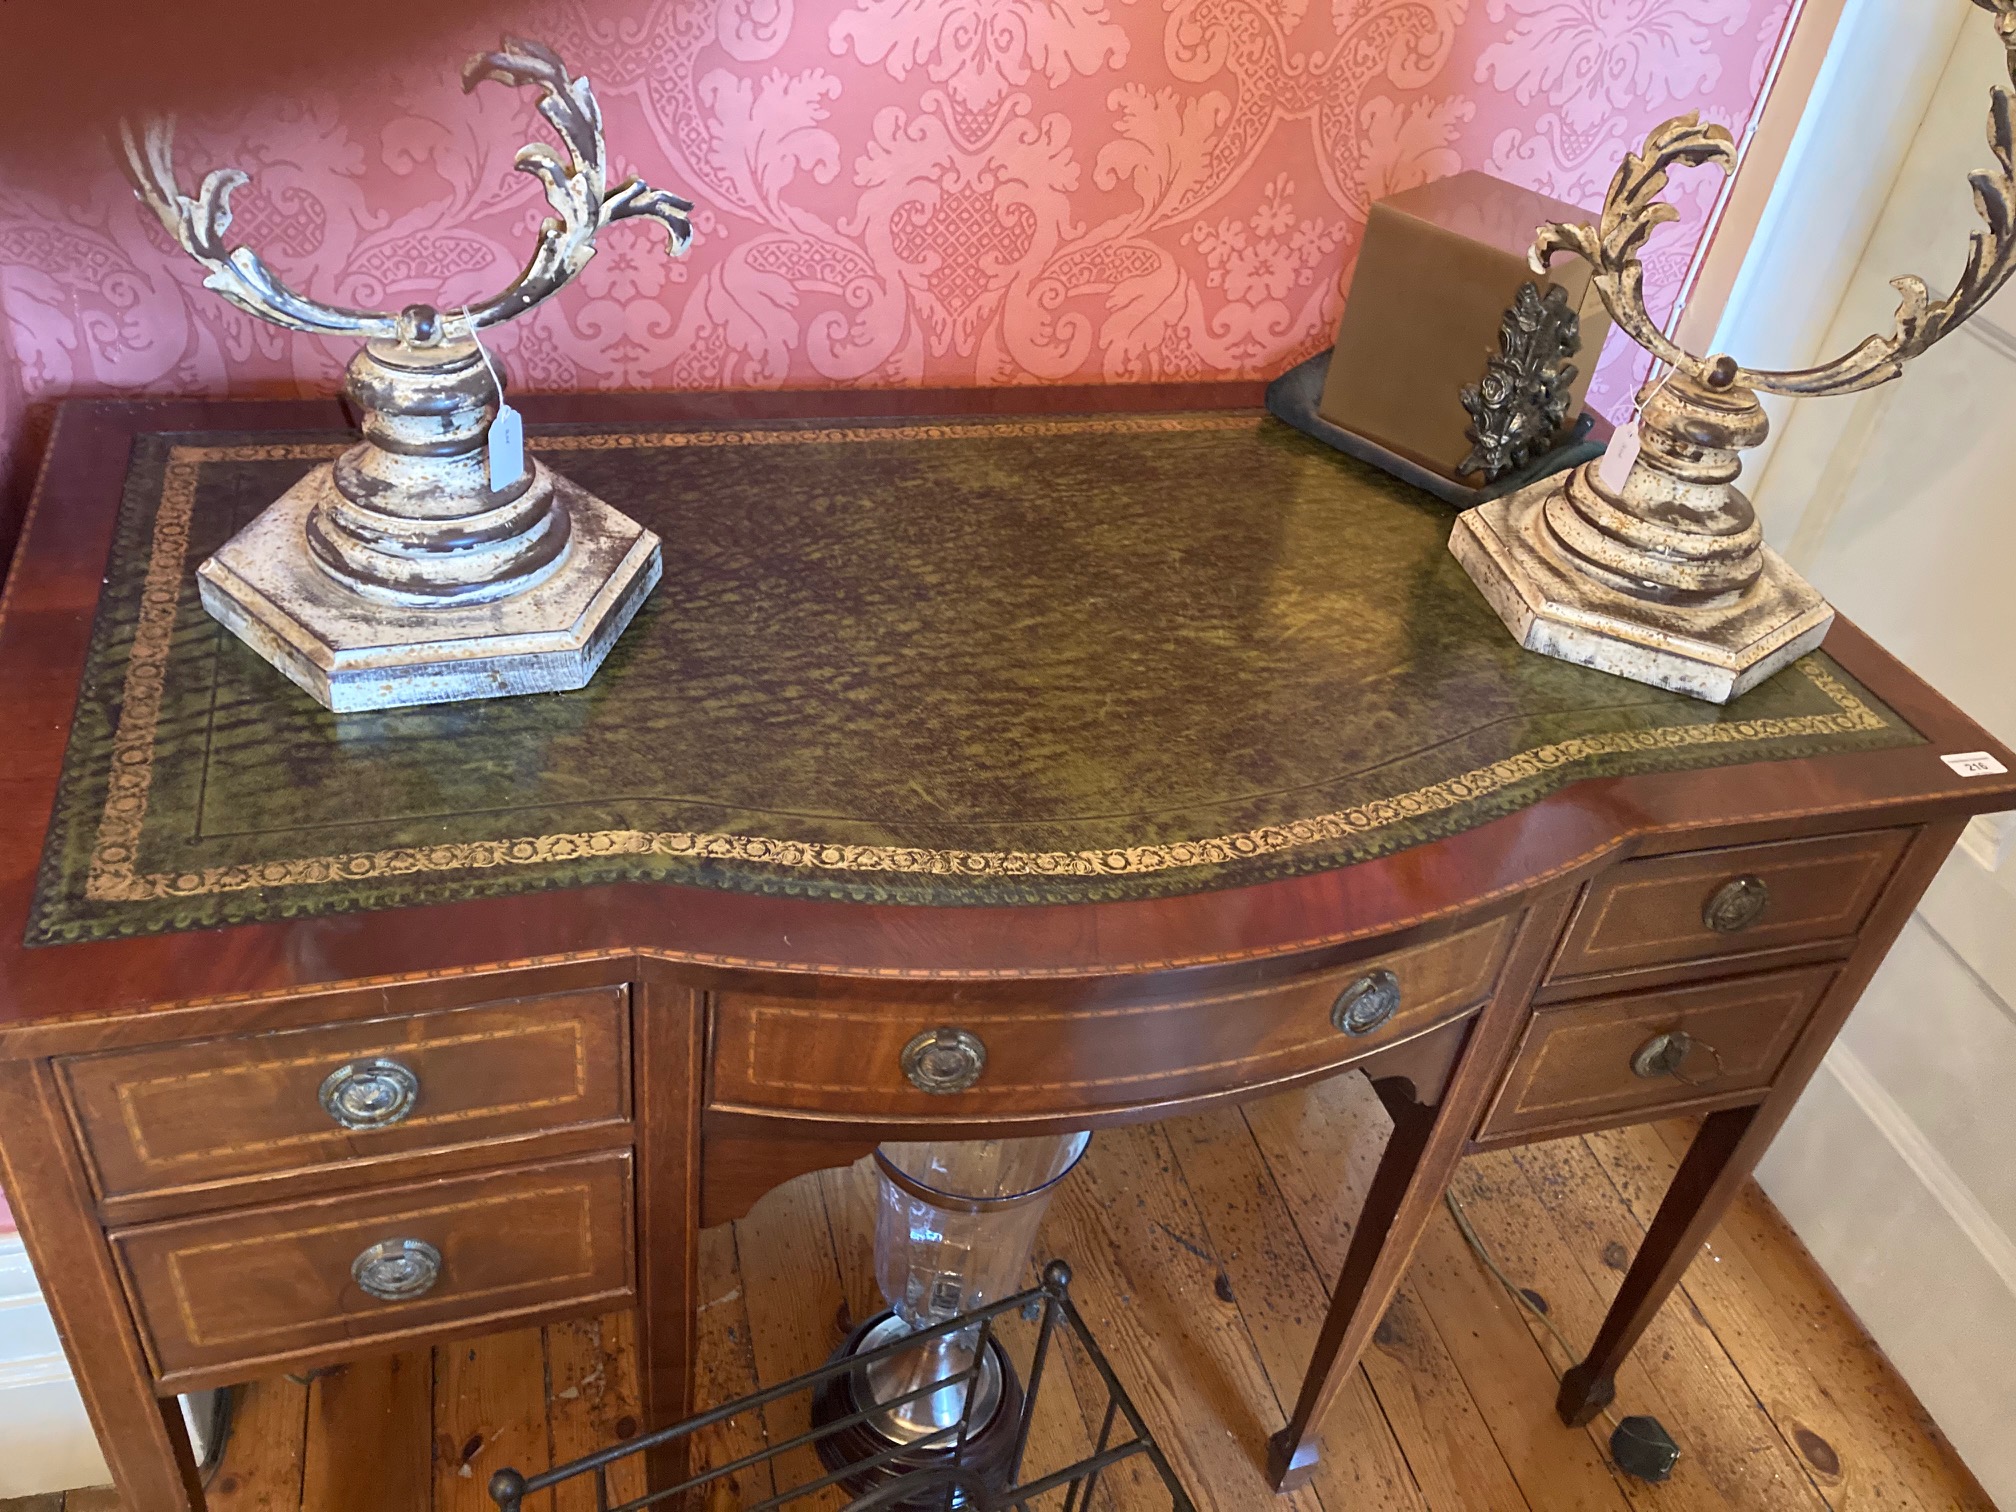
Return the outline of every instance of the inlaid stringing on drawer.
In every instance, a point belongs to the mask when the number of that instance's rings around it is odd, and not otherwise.
[[[779,994],[723,993],[715,1000],[711,1100],[714,1107],[886,1112],[955,1118],[991,1112],[1072,1114],[1203,1095],[1228,1087],[1264,1084],[1341,1065],[1466,1013],[1488,997],[1522,916],[1512,913],[1388,955],[1258,987],[1109,1005],[981,1000],[954,992],[947,1001],[795,998]],[[913,1038],[942,1026],[967,1037],[985,1059],[984,1069],[952,1095],[927,1093],[905,1079],[903,1051]],[[1391,1018],[1361,1036],[1342,1033],[1330,1020],[1337,997],[1368,973],[1395,973],[1401,1000]]]
[[[611,987],[440,1011],[62,1058],[56,1066],[102,1197],[156,1192],[391,1153],[431,1149],[552,1128],[626,1119],[629,1115],[628,989]],[[346,1126],[322,1098],[333,1075],[385,1075],[369,1068],[393,1062],[412,1103],[379,1127]]]
[[[1556,983],[1601,973],[1730,957],[1774,947],[1849,940],[1860,928],[1912,836],[1909,830],[1883,830],[1655,856],[1627,861],[1593,881],[1570,922],[1548,978]],[[1726,889],[1730,901],[1713,924],[1709,916]]]
[[[1738,1092],[1759,1092],[1769,1086],[1839,968],[1823,965],[1733,977],[1707,983],[1603,997],[1544,1008],[1534,1014],[1482,1129],[1483,1139],[1657,1118],[1661,1110]],[[1661,1037],[1686,1034],[1688,1048],[1674,1065],[1661,1069],[1655,1058],[1642,1071],[1634,1062]]]
[[[381,1189],[366,1195],[267,1206],[115,1230],[108,1237],[119,1259],[158,1379],[238,1369],[274,1370],[291,1358],[317,1358],[317,1351],[378,1339],[464,1331],[524,1315],[619,1301],[634,1293],[630,1153],[621,1150],[573,1160]],[[386,1299],[361,1286],[357,1268],[374,1247],[402,1241],[427,1247],[441,1260],[437,1274],[411,1296]]]

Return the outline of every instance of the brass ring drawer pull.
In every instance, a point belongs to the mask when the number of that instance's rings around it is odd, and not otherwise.
[[[322,1107],[341,1127],[360,1130],[386,1127],[404,1120],[416,1105],[420,1090],[419,1077],[408,1067],[388,1057],[354,1061],[338,1068],[323,1081],[319,1094]]]
[[[439,1280],[443,1262],[440,1252],[430,1244],[418,1239],[391,1239],[372,1245],[357,1256],[352,1265],[353,1279],[366,1294],[383,1301],[402,1301],[420,1297],[432,1290]]]
[[[1726,1073],[1726,1067],[1715,1047],[1679,1030],[1657,1034],[1634,1052],[1630,1067],[1635,1075],[1648,1080],[1669,1076],[1689,1086],[1701,1086],[1707,1083],[1685,1075],[1682,1069],[1695,1050],[1705,1051],[1715,1062],[1715,1080]]]
[[[1345,987],[1333,1003],[1330,1017],[1334,1027],[1348,1036],[1361,1036],[1373,1032],[1389,1021],[1401,1004],[1400,984],[1394,973],[1384,968],[1377,968],[1358,977]]]
[[[1727,881],[1717,888],[1704,905],[1702,917],[1705,927],[1720,933],[1736,933],[1748,928],[1761,917],[1769,903],[1769,888],[1762,878],[1752,875],[1743,875]]]
[[[948,1026],[923,1031],[911,1039],[901,1051],[900,1064],[906,1079],[920,1091],[933,1094],[949,1094],[963,1091],[977,1082],[985,1067],[987,1056],[983,1042],[969,1030]]]

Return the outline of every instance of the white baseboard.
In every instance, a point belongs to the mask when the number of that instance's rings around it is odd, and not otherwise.
[[[1998,1505],[2016,1509],[2016,1438],[2007,1431],[2016,1415],[2016,1273],[2016,1243],[1849,1046],[1837,1041],[1757,1172],[1762,1186]]]
[[[0,1498],[22,1497],[108,1483],[109,1475],[18,1234],[0,1234]]]

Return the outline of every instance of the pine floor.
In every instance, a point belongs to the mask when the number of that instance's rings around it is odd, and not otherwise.
[[[1633,1512],[1637,1509],[1883,1509],[1887,1512],[1992,1512],[1992,1506],[1754,1187],[1694,1264],[1619,1380],[1618,1411],[1656,1413],[1684,1446],[1673,1480],[1656,1488],[1621,1475],[1607,1463],[1608,1422],[1569,1431],[1550,1412],[1563,1348],[1478,1262],[1443,1212],[1326,1434],[1324,1464],[1312,1488],[1278,1501],[1263,1484],[1257,1456],[1290,1404],[1387,1124],[1363,1080],[1350,1077],[1240,1108],[1100,1134],[1047,1217],[1041,1248],[1073,1262],[1073,1294],[1200,1509],[1362,1512]],[[209,1500],[215,1512],[488,1512],[487,1476],[507,1463],[529,1473],[635,1431],[637,1410],[630,1319],[618,1314],[249,1386]],[[809,1175],[769,1194],[746,1219],[703,1235],[701,1394],[711,1404],[820,1364],[847,1323],[874,1308],[865,1168]],[[1624,1130],[1471,1159],[1456,1194],[1501,1266],[1578,1346],[1590,1338],[1691,1132],[1680,1125]],[[117,1499],[103,1489],[0,1505],[0,1512],[117,1512]],[[713,1464],[793,1425],[738,1419],[708,1441]],[[553,1512],[589,1512],[593,1494],[578,1484]]]

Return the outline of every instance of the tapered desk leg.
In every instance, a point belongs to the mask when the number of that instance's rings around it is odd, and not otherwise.
[[[122,1289],[95,1219],[95,1206],[45,1064],[13,1062],[0,1065],[0,1181],[8,1192],[24,1240],[119,1497],[121,1512],[201,1512],[205,1504],[198,1470],[177,1401],[159,1397]]]
[[[1861,930],[1856,950],[1829,987],[1761,1103],[1712,1113],[1704,1120],[1663,1201],[1587,1358],[1564,1374],[1556,1404],[1560,1417],[1572,1427],[1589,1423],[1615,1398],[1614,1374],[1751,1175],[1960,834],[1961,822],[1947,821],[1925,827],[1915,837]]]
[[[635,1014],[638,1164],[640,1374],[647,1432],[667,1428],[690,1415],[696,1329],[700,1170],[699,1114],[703,1065],[701,1004],[698,995],[681,986],[652,984],[639,976]],[[648,1453],[645,1473],[653,1491],[667,1489],[688,1474],[684,1441]]]
[[[1461,1140],[1431,1150],[1437,1108],[1414,1100],[1409,1083],[1385,1079],[1374,1083],[1395,1124],[1353,1232],[1351,1244],[1299,1398],[1288,1425],[1269,1441],[1267,1476],[1276,1491],[1291,1491],[1312,1479],[1319,1453],[1318,1430],[1398,1287],[1425,1224],[1425,1216],[1447,1184],[1462,1147]]]
[[[1715,1112],[1704,1121],[1673,1181],[1587,1357],[1563,1375],[1556,1406],[1562,1420],[1571,1426],[1583,1426],[1601,1413],[1615,1398],[1615,1374],[1749,1175],[1770,1134],[1753,1143],[1745,1136],[1758,1125],[1758,1105]]]
[[[1267,1477],[1277,1491],[1290,1491],[1310,1481],[1317,1465],[1321,1424],[1389,1305],[1498,1083],[1537,982],[1556,940],[1574,890],[1569,888],[1542,897],[1531,906],[1503,970],[1494,1000],[1474,1019],[1437,1031],[1399,1052],[1406,1060],[1368,1069],[1395,1126],[1353,1231],[1350,1248],[1289,1425],[1269,1441]],[[1451,1065],[1437,1047],[1458,1045]]]

